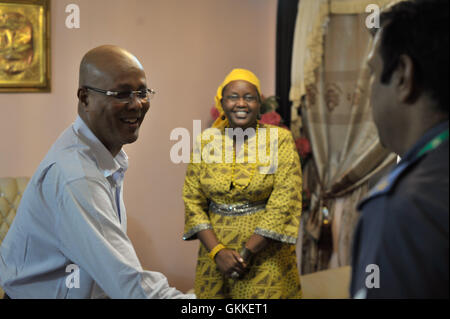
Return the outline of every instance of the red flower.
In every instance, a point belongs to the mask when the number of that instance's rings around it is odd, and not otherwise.
[[[216,120],[220,115],[220,114],[216,107],[214,106],[213,106],[210,111],[211,117],[214,119],[212,120]]]
[[[311,147],[309,142],[307,138],[302,137],[296,139],[295,142],[297,150],[302,158],[306,158],[311,152]]]
[[[278,126],[280,124],[281,120],[281,116],[275,111],[271,111],[262,115],[260,122],[262,124],[269,124]]]

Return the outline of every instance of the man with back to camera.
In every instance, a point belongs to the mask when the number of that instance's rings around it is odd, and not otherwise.
[[[147,87],[145,72],[137,58],[127,51],[116,46],[107,45],[92,49],[83,57],[80,67],[78,97],[78,116],[75,122],[57,139],[31,179],[23,196],[14,221],[0,248],[0,283],[9,298],[195,298],[195,295],[186,295],[169,286],[166,277],[159,272],[143,271],[131,242],[126,234],[126,214],[122,195],[124,174],[128,166],[128,159],[121,146],[137,141],[140,126],[150,105],[150,98],[155,92]],[[79,269],[78,280],[71,282],[70,274],[67,270]]]
[[[373,116],[382,144],[400,156],[402,160],[391,173],[379,183],[359,205],[361,217],[355,233],[352,266],[351,296],[355,298],[449,298],[449,132],[448,69],[449,52],[448,19],[449,11],[448,0],[410,0],[393,5],[381,13],[381,28],[376,30],[372,51],[367,62],[372,74],[372,96]]]

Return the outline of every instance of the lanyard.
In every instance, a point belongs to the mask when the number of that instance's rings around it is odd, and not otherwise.
[[[430,151],[435,149],[436,148],[449,138],[449,129],[446,130],[434,138],[430,141],[419,151],[415,157],[416,158],[418,158],[422,156]]]
[[[365,202],[370,198],[378,194],[386,193],[393,186],[394,182],[403,171],[416,160],[430,151],[436,148],[445,141],[449,138],[449,128],[443,132],[435,137],[416,153],[415,157],[411,160],[405,161],[401,161],[398,165],[388,176],[384,178],[372,189],[367,197],[358,205],[359,210]]]

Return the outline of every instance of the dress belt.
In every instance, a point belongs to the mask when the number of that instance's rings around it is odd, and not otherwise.
[[[266,206],[266,201],[251,202],[239,204],[218,204],[210,200],[209,210],[214,213],[225,216],[239,216],[251,214],[261,210],[264,210]]]

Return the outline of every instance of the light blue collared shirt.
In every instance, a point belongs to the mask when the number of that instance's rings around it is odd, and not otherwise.
[[[128,158],[122,149],[115,158],[90,130],[79,116],[73,125],[66,129],[51,148],[30,181],[25,191],[13,223],[0,248],[0,285],[11,298],[194,298],[194,295],[185,295],[169,285],[165,276],[157,272],[143,271],[130,240],[126,234],[126,213],[122,195],[122,189],[124,174],[128,167]]]

